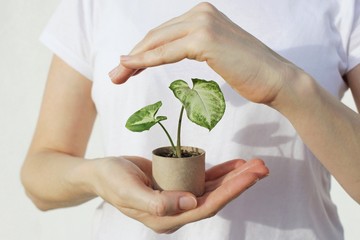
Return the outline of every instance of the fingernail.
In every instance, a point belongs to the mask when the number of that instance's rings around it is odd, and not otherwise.
[[[195,198],[194,197],[190,197],[186,196],[187,197],[180,197],[179,202],[179,208],[182,210],[188,210],[193,209],[197,206],[197,202]]]

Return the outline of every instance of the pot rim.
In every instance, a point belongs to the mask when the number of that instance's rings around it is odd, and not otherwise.
[[[172,146],[163,146],[165,147],[160,147],[153,150],[152,152],[153,156],[155,156],[159,158],[176,159],[188,159],[200,157],[206,154],[205,150],[202,149],[197,147],[189,146],[181,146],[181,149],[184,149],[197,152],[199,153],[199,155],[187,157],[175,158],[177,157],[166,157],[159,155],[159,152],[164,151],[168,151],[166,152],[172,151]]]

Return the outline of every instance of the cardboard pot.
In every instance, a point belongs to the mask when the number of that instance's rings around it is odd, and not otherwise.
[[[154,150],[152,160],[152,169],[154,188],[158,190],[166,190],[183,191],[192,192],[195,196],[199,196],[203,195],[205,186],[205,152],[201,149],[193,147],[182,147],[182,150],[186,150],[189,152],[195,152],[199,154],[196,156],[184,157],[182,158],[166,157],[167,153],[172,152],[172,147],[163,147]]]

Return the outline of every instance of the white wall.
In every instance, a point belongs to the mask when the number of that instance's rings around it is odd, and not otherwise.
[[[35,208],[25,195],[19,180],[19,170],[31,139],[38,113],[48,69],[51,53],[37,41],[40,33],[59,0],[0,0],[0,157],[0,240],[85,240],[90,239],[90,229],[93,212],[99,200],[94,201],[77,208],[58,210],[42,213]],[[91,151],[88,155],[101,156],[101,144],[95,141],[100,138],[95,134],[91,142]]]
[[[52,211],[44,213],[37,210],[26,197],[19,180],[19,170],[31,139],[39,108],[50,59],[51,53],[37,41],[38,36],[59,0],[0,0],[0,157],[0,240],[60,240],[69,239],[84,240],[89,239],[92,214],[100,200],[96,200],[79,207]],[[340,216],[344,223],[347,240],[360,239],[360,207],[344,193],[336,183],[332,192],[334,199],[339,205]],[[96,125],[95,132],[90,143],[90,150],[87,156],[101,156],[102,152],[98,129]],[[352,104],[351,99],[348,94],[345,99],[347,104]]]

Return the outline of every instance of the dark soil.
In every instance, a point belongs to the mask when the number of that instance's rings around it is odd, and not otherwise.
[[[198,156],[202,153],[195,151],[193,151],[181,150],[181,157],[184,158]],[[175,153],[172,151],[165,151],[158,154],[163,157],[177,158]]]

